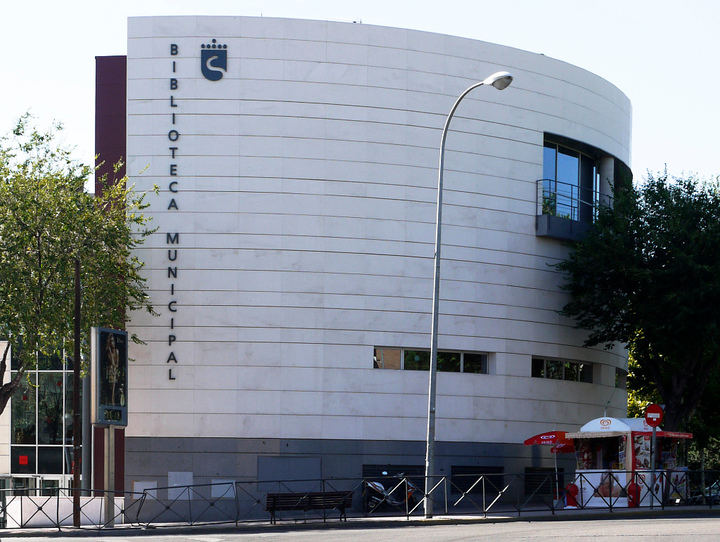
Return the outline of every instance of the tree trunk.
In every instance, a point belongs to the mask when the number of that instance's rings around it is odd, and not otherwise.
[[[21,367],[13,378],[7,383],[3,384],[4,377],[7,367],[7,358],[10,348],[10,342],[8,341],[4,350],[2,358],[0,362],[0,383],[3,386],[0,386],[0,415],[4,410],[9,400],[12,395],[19,386],[24,373],[24,368]]]

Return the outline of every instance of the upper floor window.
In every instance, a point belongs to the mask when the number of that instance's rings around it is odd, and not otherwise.
[[[599,187],[599,169],[595,159],[588,154],[578,149],[546,139],[543,150],[542,209],[542,214],[556,216],[576,221],[589,223],[594,220],[597,206]]]

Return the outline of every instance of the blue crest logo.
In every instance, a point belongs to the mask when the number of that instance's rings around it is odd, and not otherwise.
[[[201,45],[201,70],[204,77],[211,81],[219,81],[227,71],[227,44],[217,44],[217,39],[212,39],[211,43]]]

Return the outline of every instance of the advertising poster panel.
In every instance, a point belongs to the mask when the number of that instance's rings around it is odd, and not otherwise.
[[[118,330],[103,328],[93,328],[92,341],[92,351],[93,385],[92,389],[93,407],[93,424],[127,426],[127,397],[128,339],[127,332]]]

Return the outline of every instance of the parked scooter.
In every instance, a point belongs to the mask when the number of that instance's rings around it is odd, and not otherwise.
[[[380,481],[365,481],[365,499],[366,511],[371,513],[383,507],[388,507],[405,511],[405,504],[407,500],[407,510],[411,510],[422,496],[422,490],[415,485],[410,479],[406,479],[406,482],[401,482],[405,477],[404,473],[400,473],[395,476],[399,482],[390,481],[388,490]],[[387,476],[387,472],[383,470],[382,475]],[[407,487],[407,495],[404,490],[405,486]]]

